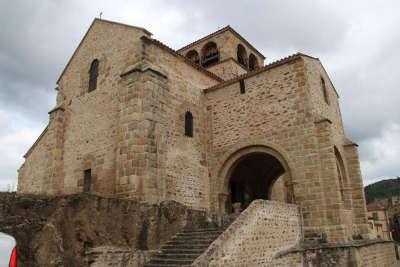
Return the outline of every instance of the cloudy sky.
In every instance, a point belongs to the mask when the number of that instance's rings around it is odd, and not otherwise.
[[[327,69],[340,95],[341,106],[347,135],[359,145],[362,169],[365,185],[380,179],[400,176],[400,87],[394,80],[400,77],[400,29],[400,2],[394,0],[378,1],[364,1],[340,0],[336,1],[312,0],[295,1],[281,0],[239,1],[226,0],[216,1],[150,1],[124,1],[38,0],[12,1],[0,0],[0,191],[17,184],[17,169],[23,161],[23,155],[48,123],[48,112],[55,104],[55,83],[61,71],[94,18],[102,11],[104,19],[113,20],[146,28],[158,39],[176,49],[205,35],[229,24],[267,56],[267,63],[296,52],[303,52],[320,58]]]

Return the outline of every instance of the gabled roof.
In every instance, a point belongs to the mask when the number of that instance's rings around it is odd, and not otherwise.
[[[271,63],[260,68],[246,73],[228,80],[226,80],[223,82],[205,89],[203,90],[205,93],[210,92],[223,87],[234,83],[241,79],[245,79],[253,76],[265,71],[273,68],[287,63],[297,59],[301,57],[306,57],[314,60],[318,60],[318,61],[321,65],[323,70],[328,78],[330,83],[332,86],[336,95],[339,99],[339,95],[335,87],[326,71],[324,67],[320,61],[319,58],[313,57],[303,53],[297,53],[287,57],[277,60]],[[358,145],[354,143],[350,144],[359,146]]]
[[[287,63],[295,60],[301,57],[302,56],[307,57],[318,60],[318,58],[315,58],[301,53],[297,53],[279,60],[273,62],[258,69],[254,70],[225,81],[216,85],[210,87],[205,89],[204,90],[205,93],[213,91],[226,86],[234,83],[240,80],[241,79],[245,79],[251,77],[268,70]]]
[[[386,208],[383,203],[379,199],[375,198],[372,202],[367,205],[367,210],[369,211],[386,210]]]
[[[178,53],[203,41],[210,38],[220,34],[224,32],[229,31],[234,34],[234,35],[240,39],[247,45],[253,49],[256,53],[264,59],[265,59],[265,56],[253,46],[243,37],[231,27],[229,26],[231,25],[227,25],[227,26],[202,38],[195,41],[177,50]]]
[[[86,38],[91,29],[96,22],[99,22],[112,24],[130,28],[143,31],[146,35],[151,36],[152,34],[147,30],[141,27],[134,26],[112,21],[105,20],[103,19],[95,18],[88,29],[83,37],[79,43],[77,47],[68,61],[56,82],[58,84],[61,78],[68,67],[70,63],[76,54],[83,42]]]

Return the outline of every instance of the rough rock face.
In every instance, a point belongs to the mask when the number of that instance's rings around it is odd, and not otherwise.
[[[87,251],[93,248],[107,246],[124,248],[129,251],[157,249],[161,243],[167,240],[178,231],[184,227],[189,228],[205,224],[205,216],[203,212],[189,210],[184,206],[174,201],[167,201],[157,205],[150,205],[131,200],[111,198],[104,198],[92,195],[72,195],[52,198],[46,197],[39,197],[17,196],[13,194],[2,194],[0,198],[0,231],[11,234],[17,239],[20,255],[21,266],[81,266],[85,264]]]

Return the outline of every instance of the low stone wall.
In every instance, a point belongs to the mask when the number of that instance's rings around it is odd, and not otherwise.
[[[53,198],[34,196],[17,196],[13,194],[0,194],[0,232],[8,233],[16,237],[19,253],[21,266],[99,266],[105,261],[111,264],[120,260],[127,261],[137,260],[140,255],[134,254],[137,252],[156,249],[183,228],[200,227],[205,221],[205,213],[200,211],[193,211],[174,201],[163,202],[157,205],[151,205],[132,200],[112,198],[105,198],[86,194],[62,196]]]
[[[261,200],[256,200],[231,224],[225,232],[221,234],[201,256],[195,260],[192,266],[202,267],[211,266],[265,266],[284,267],[288,266],[299,267],[324,266],[347,267],[365,267],[380,266],[385,267],[400,266],[399,261],[397,261],[393,242],[380,240],[359,240],[342,243],[329,243],[311,244],[305,243],[302,239],[301,223],[299,210],[297,205],[280,202]]]
[[[216,239],[206,251],[194,262],[193,266],[269,266],[276,254],[282,251],[298,245],[301,239],[301,227],[299,209],[297,205],[289,204],[281,202],[262,200],[256,200],[244,211],[238,217],[219,238]]]
[[[358,266],[368,267],[371,266],[400,266],[400,262],[396,258],[394,244],[391,242],[381,242],[383,243],[378,243],[364,246],[357,249],[358,250],[359,262],[360,263]]]
[[[360,240],[339,244],[330,244],[328,243],[315,246],[307,246],[303,245],[297,248],[279,253],[268,266],[283,266],[306,267],[312,266],[359,267],[378,267],[376,266],[389,267],[400,266],[400,262],[396,258],[393,242],[380,240]]]

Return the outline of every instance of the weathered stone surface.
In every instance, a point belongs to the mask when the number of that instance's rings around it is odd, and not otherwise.
[[[104,257],[113,260],[113,254],[117,261],[121,257],[132,261],[136,251],[157,249],[163,243],[184,227],[188,229],[200,227],[206,225],[204,213],[190,210],[178,203],[172,201],[159,203],[161,205],[149,205],[130,200],[104,198],[91,195],[71,195],[63,197],[19,197],[9,194],[1,196],[0,225],[0,231],[12,234],[17,239],[20,255],[21,266],[83,266],[87,256],[95,262],[97,257]]]
[[[244,211],[238,217],[219,238],[214,241],[208,249],[195,261],[194,266],[204,267],[209,266],[268,266],[273,262],[273,258],[280,252],[299,245],[302,239],[300,213],[298,206],[281,202],[261,200],[256,200]]]

